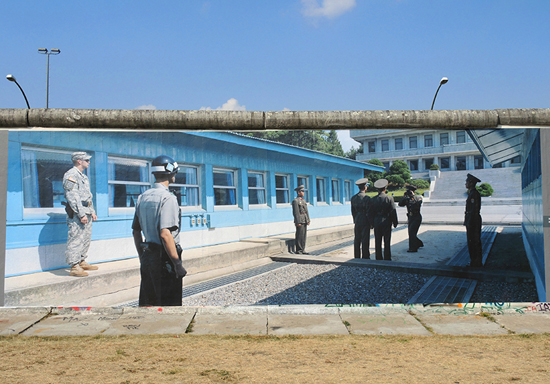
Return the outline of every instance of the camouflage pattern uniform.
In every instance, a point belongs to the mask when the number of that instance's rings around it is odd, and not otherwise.
[[[74,212],[73,218],[67,217],[68,232],[67,247],[65,255],[66,261],[71,267],[82,262],[86,259],[91,240],[92,224],[92,217],[95,213],[92,200],[93,196],[90,190],[90,185],[88,177],[80,171],[77,167],[73,167],[64,174],[63,183],[64,191],[67,202]],[[81,218],[88,215],[88,224],[81,223]]]

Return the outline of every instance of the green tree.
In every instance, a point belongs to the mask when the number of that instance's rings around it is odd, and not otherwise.
[[[374,184],[377,180],[384,178],[386,174],[386,172],[371,171],[367,171],[366,173],[365,171],[365,177],[367,177],[369,181],[369,185],[368,190],[371,191],[375,191]],[[384,166],[382,162],[378,159],[372,159],[366,162],[369,164],[376,165],[383,167]]]
[[[402,160],[395,160],[390,167],[390,175],[396,175],[401,177],[404,181],[404,182],[408,182],[409,181],[411,177],[411,173],[408,166],[406,162]]]
[[[344,157],[354,160],[358,159],[357,158],[357,154],[362,153],[363,153],[363,144],[361,143],[359,147],[359,148],[352,147],[349,151],[344,154]]]
[[[335,130],[328,131],[316,130],[287,130],[283,131],[267,131],[247,133],[247,135],[296,146],[339,156],[343,156],[344,154],[342,147]]]

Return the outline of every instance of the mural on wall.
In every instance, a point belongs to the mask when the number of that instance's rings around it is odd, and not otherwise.
[[[128,289],[139,285],[139,265],[131,228],[137,197],[152,186],[151,163],[157,155],[166,154],[178,162],[179,170],[171,189],[181,209],[180,243],[184,249],[183,263],[190,276],[234,266],[271,258],[270,267],[250,272],[252,283],[271,287],[263,294],[247,299],[226,298],[224,304],[314,304],[339,305],[530,302],[545,300],[544,273],[538,268],[540,253],[525,232],[525,204],[522,197],[530,187],[522,179],[522,163],[532,161],[527,150],[502,163],[492,164],[477,151],[470,137],[462,131],[395,130],[375,136],[363,130],[353,138],[363,143],[364,153],[355,154],[358,161],[230,132],[11,131],[9,138],[8,183],[6,233],[6,305],[34,305],[38,303],[10,291],[10,280],[27,276],[68,277],[70,271],[65,259],[68,230],[63,179],[65,172],[74,166],[70,155],[81,150],[91,156],[89,166],[83,172],[89,180],[97,221],[92,222],[92,235],[87,261],[100,269],[88,271],[88,278],[101,279],[108,265],[124,265],[124,273],[112,290]],[[399,223],[391,229],[390,252],[385,253],[381,226],[370,231],[367,242],[369,260],[355,258],[354,237],[358,236],[352,215],[352,197],[360,191],[355,182],[366,177],[388,180],[385,193],[393,199]],[[483,267],[469,267],[470,255],[464,212],[469,195],[465,185],[467,174],[473,175],[494,190],[490,196],[480,196],[483,226],[480,233]],[[297,255],[294,245],[296,228],[292,204],[300,185],[312,220],[307,229],[306,255]],[[94,292],[73,292],[69,301],[61,291],[56,299],[59,304],[87,302]],[[183,304],[222,305],[213,301],[220,293],[202,293]],[[371,202],[378,201],[375,183],[369,181],[365,191]],[[232,288],[245,292],[256,291],[256,287],[237,281]],[[274,288],[271,276],[280,274],[284,284]],[[410,234],[414,215],[421,216],[421,224]],[[420,238],[423,246],[411,247],[410,236]],[[380,237],[381,249],[377,252],[376,237]],[[416,206],[409,204],[411,196],[416,196]],[[368,226],[376,227],[374,218]]]

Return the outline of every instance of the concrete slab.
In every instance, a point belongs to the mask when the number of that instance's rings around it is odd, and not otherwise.
[[[500,325],[513,332],[518,334],[541,333],[550,333],[550,314],[537,313],[533,314],[515,314],[493,315],[492,316]]]
[[[203,307],[198,309],[192,326],[191,333],[195,335],[215,334],[222,335],[266,335],[268,318],[267,311],[267,307]]]
[[[48,307],[9,308],[0,308],[0,335],[16,335],[38,322],[48,314],[50,313],[50,308]]]
[[[349,331],[343,322],[339,314],[338,308],[333,307],[315,306],[268,306],[268,335],[349,335]]]
[[[351,334],[360,335],[414,335],[431,336],[432,334],[417,320],[404,309],[398,310],[388,310],[376,307],[372,308],[367,307],[363,308],[359,307],[344,307],[340,309],[340,317],[348,329]]]
[[[111,323],[119,319],[123,311],[122,309],[106,308],[53,308],[51,316],[36,324],[21,334],[25,336],[87,336],[100,334],[110,327]]]
[[[194,318],[196,312],[196,308],[190,307],[144,307],[139,308],[123,308],[123,312],[121,316],[110,324],[109,328],[102,332],[103,335],[128,335],[151,334],[184,334]]]
[[[421,312],[416,314],[417,319],[425,326],[432,330],[434,333],[444,335],[503,335],[508,334],[508,331],[495,322],[491,321],[485,317],[474,314],[451,314],[439,313]]]

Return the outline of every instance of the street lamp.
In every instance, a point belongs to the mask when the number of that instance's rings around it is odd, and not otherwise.
[[[440,81],[439,87],[438,87],[436,92],[432,103],[431,110],[433,110],[433,107],[438,93],[440,88],[442,85],[447,83],[448,82],[448,78],[447,77],[443,77]]]
[[[57,55],[61,53],[59,49],[51,49],[50,53],[47,48],[39,48],[38,51],[39,53],[48,55],[47,56],[47,83],[46,104],[46,109],[48,109],[49,105],[49,56],[53,54],[53,55]]]
[[[22,93],[25,99],[28,109],[30,109],[30,106],[27,98],[22,88],[16,80],[16,79],[13,75],[9,74],[6,76],[7,80],[8,80],[15,83],[18,86]]]

